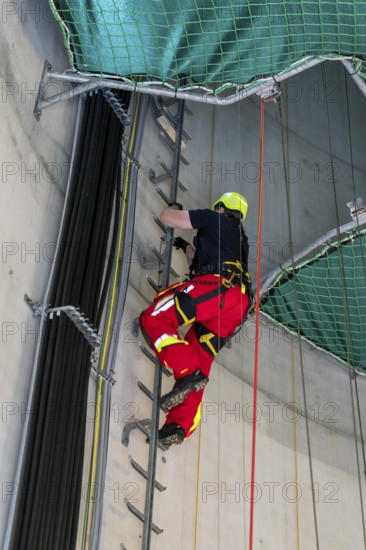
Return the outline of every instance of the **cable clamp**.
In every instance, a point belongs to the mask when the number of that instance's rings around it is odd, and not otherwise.
[[[93,373],[94,373],[96,377],[99,377],[106,381],[106,382],[112,386],[116,383],[116,381],[111,374],[106,373],[106,372],[96,368],[92,366],[91,369]]]
[[[279,85],[275,83],[270,83],[272,84],[265,84],[260,86],[257,94],[259,98],[264,100],[266,102],[272,101],[278,103],[280,98],[281,92]]]
[[[129,153],[123,149],[122,148],[122,153],[123,157],[129,159],[130,161],[134,166],[136,168],[139,170],[141,167],[141,165],[135,157],[134,157]]]
[[[347,203],[346,203],[348,208],[349,208],[351,216],[353,220],[357,219],[361,214],[362,216],[366,215],[366,206],[362,198],[358,198],[354,200]]]

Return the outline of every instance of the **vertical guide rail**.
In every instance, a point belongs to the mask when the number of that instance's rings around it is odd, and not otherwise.
[[[142,550],[150,550],[154,493],[154,487],[156,468],[157,447],[160,404],[161,380],[162,374],[159,360],[157,359],[155,363],[153,391],[154,398],[152,407],[151,430],[149,451],[148,474],[145,497],[144,518],[142,542]],[[178,105],[176,136],[174,152],[172,181],[170,198],[171,202],[175,202],[177,197],[177,192],[179,172],[179,165],[181,150],[181,144],[183,127],[184,107],[184,100],[179,100]],[[173,228],[168,228],[168,232],[166,235],[165,263],[163,268],[162,287],[168,286],[169,282],[172,253]]]

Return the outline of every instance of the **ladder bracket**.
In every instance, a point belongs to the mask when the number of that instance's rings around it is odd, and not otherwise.
[[[163,174],[157,177],[156,176],[155,170],[151,169],[149,171],[149,180],[155,185],[167,180],[168,179],[173,177],[173,171],[166,165],[162,159],[158,156],[157,159],[163,169]],[[179,181],[178,182],[178,186],[183,192],[187,192],[187,188]]]
[[[164,173],[159,176],[156,176],[156,172],[151,168],[150,170],[149,168],[149,180],[155,185],[167,180],[168,179],[171,177],[168,173]]]
[[[37,317],[41,317],[42,315],[46,310],[45,306],[38,302],[33,302],[31,298],[26,294],[24,296],[24,300],[25,302],[32,311],[35,318]],[[44,318],[44,321],[48,320],[47,319],[47,314]]]
[[[150,433],[151,419],[145,419],[141,420],[135,419],[135,420],[128,422],[125,426],[123,430],[122,437],[122,444],[126,447],[128,447],[129,443],[130,432],[137,428],[146,436],[146,442],[150,444]],[[164,445],[158,441],[158,446],[162,451],[166,451],[169,447]]]
[[[75,97],[101,88],[101,84],[95,79],[91,79],[84,83],[72,84],[71,81],[65,82],[65,86],[62,87],[59,81],[52,80],[52,66],[46,59],[43,69],[33,113],[37,121],[39,121],[43,109],[63,100],[67,100],[72,101]],[[46,91],[50,88],[55,88],[59,91],[51,95],[46,96]]]
[[[128,447],[129,443],[130,434],[132,430],[136,429],[136,425],[134,421],[133,421],[126,423],[123,429],[122,436],[122,444],[126,447]],[[146,424],[150,425],[150,419],[147,419],[139,421],[142,424]]]

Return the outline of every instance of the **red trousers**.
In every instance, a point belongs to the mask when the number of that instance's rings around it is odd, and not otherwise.
[[[235,330],[245,319],[249,303],[248,297],[244,288],[236,285],[226,291],[196,305],[195,317],[183,323],[181,317],[176,310],[176,305],[174,301],[174,293],[184,291],[194,299],[211,292],[219,286],[223,278],[216,275],[205,275],[195,278],[190,281],[173,285],[158,293],[153,304],[142,313],[140,319],[141,327],[150,340],[150,344],[158,356],[161,364],[172,369],[175,379],[188,375],[199,369],[205,376],[209,375],[214,355],[206,350],[196,337],[195,322],[200,323],[215,335],[225,338],[234,334]],[[166,418],[166,423],[177,423],[184,429],[186,438],[195,430],[200,421],[203,390],[196,392],[191,392],[182,403],[169,411]],[[182,324],[187,325],[193,323],[183,339],[177,332],[177,328]]]

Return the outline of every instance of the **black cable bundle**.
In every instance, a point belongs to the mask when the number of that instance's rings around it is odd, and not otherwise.
[[[11,548],[29,550],[70,550],[75,547],[80,505],[88,387],[91,365],[92,348],[67,316],[62,314],[46,322],[40,352],[33,400],[30,407],[31,415],[12,533]],[[106,263],[113,213],[117,216],[120,210],[121,150],[123,127],[100,91],[88,97],[81,128],[63,233],[54,274],[50,302],[52,307],[71,305],[79,308],[98,331],[112,262]],[[131,94],[124,93],[120,98],[127,108]],[[114,221],[111,250],[116,239],[117,225]]]

